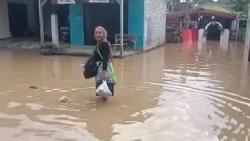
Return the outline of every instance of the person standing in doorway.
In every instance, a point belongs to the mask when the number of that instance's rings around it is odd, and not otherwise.
[[[101,26],[97,26],[94,31],[95,41],[96,39],[97,45],[96,43],[96,48],[94,51],[94,56],[97,64],[101,63],[100,64],[98,67],[98,72],[95,79],[96,81],[96,87],[97,89],[99,85],[101,85],[103,80],[106,80],[107,83],[109,88],[112,93],[112,97],[114,94],[114,87],[116,80],[112,64],[112,59],[113,57],[112,52],[109,41],[107,39],[107,32],[105,28]],[[102,97],[103,100],[107,100],[107,97]]]

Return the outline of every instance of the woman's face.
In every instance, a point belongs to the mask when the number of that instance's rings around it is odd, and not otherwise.
[[[103,41],[104,35],[103,31],[102,30],[97,28],[94,33],[96,41],[99,42]]]

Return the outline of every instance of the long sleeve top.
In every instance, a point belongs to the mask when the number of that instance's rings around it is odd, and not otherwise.
[[[98,61],[102,61],[103,63],[103,70],[107,70],[108,60],[109,62],[110,57],[110,53],[111,53],[109,44],[108,42],[104,42],[99,44],[98,44],[95,50],[94,51],[95,60]],[[98,47],[99,52],[98,54],[97,49]],[[101,56],[99,54],[100,52]]]

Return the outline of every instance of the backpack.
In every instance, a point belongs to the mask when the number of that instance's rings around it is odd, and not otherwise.
[[[100,62],[97,66],[95,59],[94,55],[93,57],[92,55],[87,61],[84,67],[84,69],[83,74],[86,79],[88,79],[92,77],[95,77],[96,76],[98,72],[98,68],[100,64]]]
[[[83,74],[86,79],[88,79],[92,77],[95,77],[96,76],[98,72],[98,68],[101,63],[101,61],[97,64],[94,56],[91,56],[87,61],[85,64]],[[101,57],[102,58],[103,58],[98,49],[97,47],[97,51],[98,53]]]

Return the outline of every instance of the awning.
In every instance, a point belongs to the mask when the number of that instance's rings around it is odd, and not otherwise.
[[[229,8],[228,8],[225,6],[221,4],[209,3],[208,4],[204,4],[200,6],[193,8],[193,9],[190,14],[191,15],[199,14],[203,15],[214,16],[223,18],[228,19],[232,19],[230,20],[236,19],[237,15],[237,13]]]

